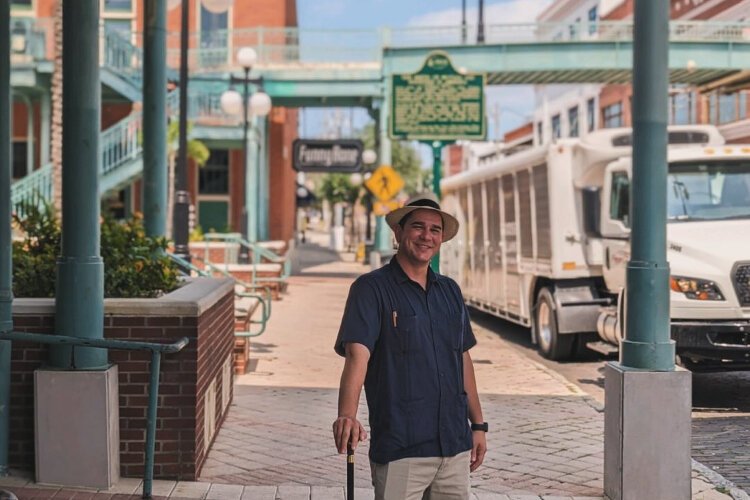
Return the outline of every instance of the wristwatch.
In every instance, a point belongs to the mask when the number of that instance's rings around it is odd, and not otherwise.
[[[488,424],[489,423],[486,422],[482,423],[472,423],[471,426],[471,430],[474,431],[481,431],[488,432]]]

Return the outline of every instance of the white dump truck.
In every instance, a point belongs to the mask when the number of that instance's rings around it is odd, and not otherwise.
[[[616,352],[620,343],[626,266],[630,256],[630,193],[632,130],[623,128],[597,131],[581,139],[561,139],[551,144],[505,155],[500,148],[480,159],[478,167],[442,181],[443,207],[458,218],[461,232],[441,249],[441,272],[458,281],[470,306],[531,328],[532,340],[545,357],[557,360],[570,359],[587,347],[605,353]],[[676,342],[678,361],[691,368],[726,367],[741,369],[750,367],[750,146],[727,145],[717,129],[711,126],[676,126],[669,129],[667,206],[668,210],[667,237],[670,268],[671,336]]]

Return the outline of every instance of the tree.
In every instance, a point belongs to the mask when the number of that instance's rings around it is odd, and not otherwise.
[[[425,186],[430,186],[425,184],[426,172],[422,169],[421,160],[415,148],[409,142],[396,141],[392,141],[392,166],[399,174],[403,178],[405,183],[404,190],[410,196],[425,190]],[[375,127],[373,123],[365,126],[360,135],[363,141],[365,149],[371,149],[375,150]]]
[[[337,203],[346,203],[355,204],[359,196],[360,187],[352,184],[350,178],[350,174],[336,173],[323,175],[316,194],[319,198],[328,200],[333,205]]]

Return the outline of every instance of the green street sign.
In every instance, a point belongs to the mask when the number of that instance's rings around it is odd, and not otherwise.
[[[486,134],[484,96],[485,74],[461,74],[453,67],[447,53],[443,51],[436,51],[429,54],[420,70],[413,74],[396,74],[392,76],[390,135],[392,139],[423,140],[458,140],[462,139],[483,140]]]

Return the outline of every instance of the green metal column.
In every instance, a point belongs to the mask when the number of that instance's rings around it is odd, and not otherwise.
[[[150,236],[162,236],[166,235],[167,197],[167,156],[166,79],[166,0],[144,0],[144,25],[143,42],[144,46],[143,63],[143,207],[145,231]]]
[[[58,261],[56,300],[56,333],[66,336],[97,339],[103,338],[103,264],[100,255],[100,235],[99,166],[101,159],[99,147],[101,103],[99,65],[99,0],[75,0],[65,2],[63,10],[63,109],[62,194],[63,220],[62,253]],[[69,346],[52,346],[50,361],[55,368],[100,369],[107,367],[107,352],[101,349],[78,348],[72,353]]]
[[[10,0],[0,0],[0,334],[12,331],[12,260],[11,225],[11,107],[10,66]],[[7,340],[0,340],[0,477],[8,474],[10,378],[11,342]]]
[[[391,165],[392,159],[392,151],[390,138],[388,132],[389,109],[390,103],[388,97],[389,88],[386,88],[385,96],[379,108],[379,117],[378,121],[379,127],[379,143],[380,147],[379,158],[379,165]],[[392,238],[390,229],[385,221],[385,216],[376,216],[376,223],[374,249],[381,253],[390,253],[392,250]]]
[[[444,144],[440,141],[434,141],[431,145],[433,160],[433,191],[438,200],[442,200],[440,184],[442,177],[442,149]]]
[[[257,117],[250,118],[250,132],[247,139],[248,142],[246,154],[245,189],[245,202],[247,221],[247,238],[249,242],[258,242],[258,212],[257,208],[258,204],[258,139],[257,135],[258,121]]]
[[[633,87],[633,152],[631,210],[632,215],[631,256],[627,269],[625,337],[621,352],[621,364],[626,367],[658,371],[674,371],[675,346],[670,337],[669,297],[669,266],[666,260],[666,217],[668,68],[669,0],[636,0],[634,14]]]
[[[440,184],[442,176],[442,149],[444,145],[442,141],[433,141],[431,147],[433,158],[433,191],[438,200],[442,199]],[[440,257],[438,252],[431,260],[430,266],[435,273],[439,273],[439,267]]]
[[[259,176],[258,217],[258,237],[260,241],[265,241],[269,239],[270,185],[270,165],[269,150],[268,117],[259,118],[258,138],[259,142],[259,153],[258,172]]]
[[[40,166],[44,166],[50,163],[50,146],[51,124],[51,90],[47,90],[41,94],[40,103]]]

